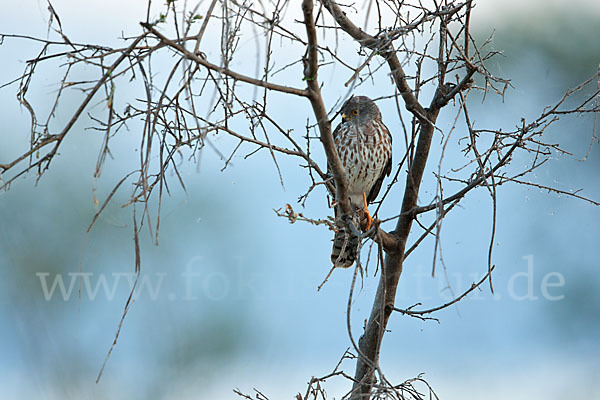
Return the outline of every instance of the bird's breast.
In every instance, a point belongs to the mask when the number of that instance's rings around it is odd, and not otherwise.
[[[391,148],[391,139],[385,135],[385,131],[375,120],[369,125],[361,126],[354,124],[348,123],[348,126],[342,128],[336,138],[336,145],[341,161],[345,168],[348,180],[348,189],[351,202],[358,205],[362,204],[362,196],[363,192],[368,194],[375,183],[380,176],[389,158],[388,152],[385,147]]]

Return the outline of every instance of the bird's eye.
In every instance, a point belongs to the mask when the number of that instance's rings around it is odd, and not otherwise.
[[[352,111],[352,114],[355,116],[359,115],[358,114],[358,110],[356,109]]]

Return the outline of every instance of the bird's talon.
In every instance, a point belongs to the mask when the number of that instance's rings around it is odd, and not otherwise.
[[[366,229],[365,227],[364,231],[368,231],[370,228],[372,224],[373,220],[371,216],[370,215],[368,208],[366,194],[364,191],[363,193],[364,211],[366,215],[367,220],[366,225]]]

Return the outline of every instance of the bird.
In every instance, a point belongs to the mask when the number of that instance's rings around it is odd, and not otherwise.
[[[361,215],[367,219],[365,231],[369,229],[372,219],[368,211],[368,203],[372,203],[376,198],[381,188],[384,178],[390,175],[392,167],[392,135],[382,120],[382,115],[378,107],[373,100],[365,96],[352,96],[343,105],[341,109],[342,122],[333,131],[334,144],[345,171],[348,182],[348,195],[354,214],[351,219],[357,227]],[[334,267],[349,268],[356,261],[360,238],[342,224],[338,223],[338,227],[334,237],[331,258]],[[336,204],[334,207],[336,219],[340,213]]]

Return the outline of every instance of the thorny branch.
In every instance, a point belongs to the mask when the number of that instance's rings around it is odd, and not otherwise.
[[[422,376],[394,385],[384,375],[380,359],[382,342],[392,311],[423,319],[437,319],[428,315],[457,303],[488,280],[492,285],[492,248],[496,222],[496,192],[505,182],[526,185],[600,205],[580,192],[534,182],[533,173],[556,154],[570,154],[558,144],[547,142],[545,131],[564,116],[592,114],[595,122],[600,105],[600,76],[596,74],[528,121],[515,119],[513,131],[474,126],[468,99],[476,94],[503,96],[511,81],[492,75],[485,64],[499,52],[488,50],[490,39],[480,44],[471,36],[470,21],[474,1],[395,2],[375,0],[349,5],[332,0],[255,2],[232,0],[212,0],[187,8],[188,2],[148,3],[146,20],[131,37],[122,37],[123,45],[115,47],[77,42],[65,36],[57,10],[49,3],[54,35],[46,39],[14,34],[0,34],[0,42],[22,40],[41,47],[34,57],[27,57],[23,74],[0,85],[5,92],[16,86],[17,98],[31,119],[27,148],[0,163],[0,189],[7,189],[19,178],[31,172],[41,178],[78,122],[103,135],[92,179],[100,179],[115,136],[129,129],[138,139],[139,166],[115,182],[114,188],[99,205],[89,230],[120,189],[131,187],[128,204],[133,208],[137,274],[140,269],[138,233],[145,222],[157,243],[163,197],[172,191],[171,179],[186,190],[178,159],[198,160],[204,151],[215,153],[225,169],[242,157],[265,153],[282,183],[287,172],[280,165],[281,157],[294,157],[310,183],[298,200],[303,208],[308,198],[324,200],[330,194],[342,212],[338,219],[323,215],[313,218],[289,205],[274,211],[291,222],[302,221],[335,230],[352,212],[348,199],[346,176],[333,142],[332,125],[344,100],[372,84],[382,93],[375,100],[382,106],[392,104],[400,122],[392,127],[396,170],[378,205],[373,229],[361,233],[350,223],[349,228],[373,244],[379,284],[365,331],[356,344],[350,323],[351,300],[348,304],[348,331],[353,348],[346,352],[331,374],[311,379],[301,400],[327,398],[323,385],[330,379],[346,379],[352,386],[344,398],[360,399],[373,398],[416,399],[438,398]],[[429,237],[441,246],[441,221],[472,191],[479,188],[489,191],[494,209],[487,270],[482,279],[452,301],[428,310],[401,309],[395,306],[396,292],[406,258]],[[45,67],[62,69],[50,112],[45,113],[32,94]],[[451,132],[464,132],[457,146],[465,142],[461,162],[442,172],[448,145]],[[431,176],[426,173],[437,133],[443,137],[437,172]],[[454,124],[449,130],[437,121],[442,109],[455,113]],[[59,114],[71,109],[67,98],[79,101],[67,122],[57,126]],[[357,264],[352,281],[350,300],[358,272],[368,271],[370,258]],[[435,198],[425,198],[420,189],[424,183],[437,185]],[[403,193],[402,204],[391,204],[386,197],[392,192]],[[127,97],[125,87],[142,83],[134,97]],[[528,161],[526,168],[510,165],[515,156]],[[268,399],[257,389],[252,397],[236,391],[241,397]],[[347,373],[347,363],[356,363],[354,377]],[[410,233],[417,233],[416,240],[407,248]],[[324,271],[329,270],[328,256],[323,256]],[[384,112],[384,119],[389,125],[392,116]],[[424,385],[426,394],[414,387]],[[593,132],[592,144],[599,137]],[[144,211],[136,216],[139,205]]]

